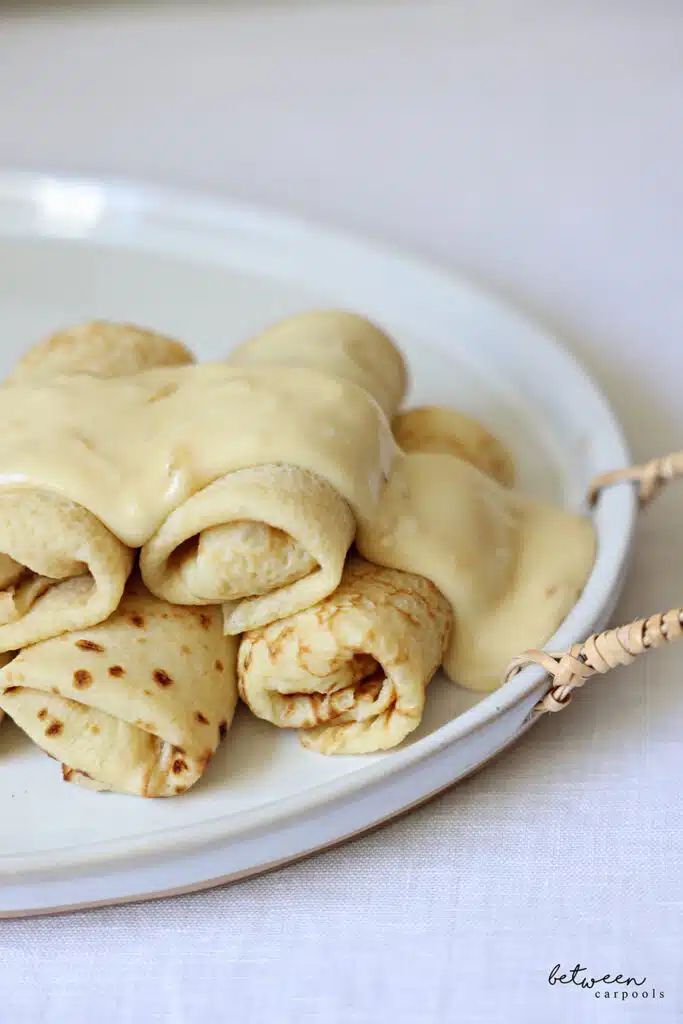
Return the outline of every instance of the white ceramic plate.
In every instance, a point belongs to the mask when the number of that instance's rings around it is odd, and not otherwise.
[[[282,315],[312,307],[346,306],[377,319],[398,339],[415,377],[410,401],[450,404],[481,417],[514,450],[523,488],[578,508],[593,475],[629,461],[621,432],[603,396],[568,354],[543,332],[452,275],[377,245],[266,211],[130,184],[113,184],[4,173],[0,177],[0,370],[5,372],[28,344],[63,324],[94,317],[136,321],[186,339],[203,358],[220,358],[238,341]],[[355,834],[420,802],[479,766],[518,736],[545,685],[540,672],[532,668],[484,699],[437,678],[431,686],[425,722],[399,750],[379,756],[326,758],[302,749],[295,738],[242,712],[203,781],[181,800],[153,801],[93,793],[63,784],[58,769],[7,721],[0,729],[0,914],[15,915],[133,899],[203,887],[280,864]],[[602,498],[595,519],[599,540],[599,556],[585,592],[548,647],[559,648],[583,637],[606,619],[616,599],[631,539],[635,505],[629,488],[616,488]]]

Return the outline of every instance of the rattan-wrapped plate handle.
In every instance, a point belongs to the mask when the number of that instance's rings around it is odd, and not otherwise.
[[[506,682],[528,664],[539,664],[545,669],[552,682],[549,690],[533,709],[536,714],[560,711],[570,702],[573,692],[596,674],[603,674],[616,667],[629,664],[641,654],[683,637],[683,607],[675,609],[591,636],[584,642],[573,645],[568,651],[553,653],[529,649],[510,663],[504,677]],[[683,475],[683,452],[676,452],[641,465],[604,474],[594,480],[589,491],[589,499],[592,505],[604,488],[623,482],[631,482],[637,485],[641,506],[648,504],[668,482]]]

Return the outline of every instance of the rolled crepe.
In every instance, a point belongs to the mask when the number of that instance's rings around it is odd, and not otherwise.
[[[310,606],[337,588],[355,529],[355,519],[347,503],[331,485],[311,472],[291,466],[267,465],[233,472],[205,488],[172,513],[141,553],[141,569],[148,588],[164,599],[185,605],[223,602],[226,633],[234,635]]]
[[[0,652],[15,650],[70,630],[85,628],[102,621],[117,607],[132,565],[133,552],[123,544],[91,513],[66,498],[49,491],[27,487],[0,490]]]
[[[450,607],[434,585],[422,577],[373,565],[354,556],[347,563],[339,589],[313,607],[260,629],[247,632],[241,642],[238,661],[239,694],[257,716],[283,728],[298,728],[303,746],[328,754],[366,753],[393,748],[418,726],[422,716],[427,686],[441,661],[451,625]]]
[[[174,512],[142,551],[141,568],[149,590],[168,600],[187,604],[223,601],[226,631],[234,635],[310,606],[333,591],[339,583],[346,553],[353,539],[356,524],[345,499],[323,479],[310,471],[288,465],[268,464],[237,472],[214,483]],[[364,318],[343,311],[312,312],[284,320],[238,347],[230,356],[230,363],[242,366],[282,366],[316,370],[361,386],[390,415],[399,404],[407,384],[403,357],[386,334]],[[333,419],[319,429],[335,432]]]
[[[89,511],[48,489],[25,487],[0,490],[0,650],[19,648],[69,630],[85,628],[103,620],[117,607],[132,564],[133,554]],[[62,374],[83,373],[103,377],[126,376],[154,366],[179,365],[192,362],[192,354],[177,341],[132,325],[93,321],[57,333],[30,349],[16,367],[9,383],[21,384],[48,379]]]
[[[405,393],[408,373],[402,355],[391,339],[377,326],[361,316],[346,311],[329,310],[305,313],[282,320],[240,345],[230,354],[229,362],[240,365],[268,364],[316,369],[358,384],[373,396],[389,418],[395,413]]]
[[[133,553],[90,512],[59,494],[40,488],[25,487],[0,490],[0,651],[16,649],[70,630],[86,628],[106,619],[118,604],[133,561]],[[126,376],[156,366],[174,366],[193,362],[192,354],[179,342],[133,325],[94,321],[61,331],[30,349],[16,367],[9,382],[19,384],[50,379],[61,374],[85,373],[100,377]],[[87,437],[73,434],[84,448],[89,448]]]
[[[424,575],[433,582],[450,602],[455,626],[443,665],[451,678],[472,690],[495,690],[509,661],[522,649],[542,646],[553,634],[581,593],[595,558],[595,537],[589,520],[558,507],[526,499],[500,485],[463,460],[450,455],[409,453],[396,463],[373,520],[359,525],[356,541],[359,552],[373,562]]]
[[[83,373],[104,378],[126,376],[156,367],[187,365],[194,362],[193,354],[179,341],[134,325],[102,321],[92,321],[87,323],[76,325],[54,334],[30,348],[16,366],[10,378],[10,383],[23,383],[33,380],[48,379],[63,374]]]
[[[137,582],[130,585],[117,611],[95,628],[73,632],[26,648],[0,674],[0,706],[47,753],[63,763],[64,778],[90,787],[149,797],[173,796],[185,791],[200,778],[232,720],[237,698],[235,673],[236,641],[223,635],[220,608],[191,609],[172,606],[152,597]]]
[[[396,441],[404,451],[409,452],[452,454],[468,462],[506,487],[513,487],[515,475],[514,461],[510,453],[500,441],[477,420],[453,409],[436,406],[425,406],[404,411],[393,418],[392,427]]]

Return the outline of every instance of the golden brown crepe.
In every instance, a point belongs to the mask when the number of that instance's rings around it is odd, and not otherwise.
[[[358,384],[372,395],[389,418],[395,413],[405,393],[408,373],[402,355],[391,339],[379,327],[357,314],[340,310],[324,310],[295,315],[280,321],[240,345],[230,354],[229,362],[240,365],[274,365],[312,368]]]
[[[321,478],[295,466],[269,464],[241,472],[214,484],[169,518],[144,551],[143,570],[149,587],[166,599],[194,602],[199,598],[224,601],[226,631],[237,634],[309,606],[329,594],[339,583],[346,553],[355,533],[355,522],[345,499]],[[279,322],[239,346],[230,356],[231,365],[309,368],[361,385],[389,415],[397,408],[405,391],[406,373],[403,358],[389,337],[366,319],[348,312],[332,310],[301,314]],[[176,549],[194,536],[198,540],[171,565]],[[335,430],[333,415],[317,428],[320,432]]]
[[[359,526],[356,542],[361,555],[373,562],[424,575],[434,583],[449,601],[454,615],[454,631],[443,665],[452,679],[473,690],[492,690],[500,684],[502,673],[513,656],[526,648],[537,647],[547,641],[578,598],[595,558],[595,536],[589,520],[549,504],[528,500],[500,485],[466,462],[451,455],[414,453],[397,461],[373,521]]]
[[[187,604],[223,603],[226,632],[233,635],[312,605],[337,587],[355,530],[355,519],[345,499],[321,477],[293,466],[265,465],[228,474],[198,493],[170,515],[162,527],[142,550],[141,567],[146,583],[153,592],[170,601]]]
[[[401,412],[393,419],[392,428],[396,441],[405,452],[415,452],[452,454],[470,463],[504,486],[510,487],[514,485],[515,471],[513,458],[504,445],[477,420],[453,409],[437,406],[423,406]]]
[[[11,383],[22,383],[32,380],[47,379],[63,374],[82,373],[107,378],[131,375],[155,367],[186,365],[195,361],[192,353],[179,341],[134,325],[104,321],[91,321],[59,331],[30,348],[15,367],[10,379]]]
[[[133,553],[89,511],[49,488],[29,487],[0,489],[0,651],[18,648],[73,629],[84,628],[103,620],[117,607],[132,563]],[[126,376],[154,366],[171,366],[192,363],[193,356],[180,342],[132,325],[94,321],[58,332],[29,350],[15,368],[10,381],[19,384],[46,381],[61,374],[85,373],[100,377]],[[76,430],[71,437],[87,449],[89,441]],[[37,397],[35,417],[42,416]],[[111,467],[99,466],[99,471],[111,473]],[[10,428],[21,429],[10,422]]]
[[[69,500],[47,490],[27,488],[0,489],[0,652],[12,651],[69,630],[84,628],[103,620],[117,607],[132,565],[133,552],[123,544],[92,514]]]
[[[171,796],[184,792],[200,778],[232,720],[237,698],[235,671],[237,641],[223,635],[220,608],[193,609],[169,605],[153,597],[136,581],[130,584],[118,609],[105,622],[86,630],[79,630],[30,646],[0,672],[0,706],[44,751],[64,764],[64,778],[90,787],[150,797]]]
[[[366,753],[393,748],[417,727],[422,717],[427,686],[441,661],[451,626],[450,607],[434,585],[422,577],[373,565],[355,556],[348,560],[339,589],[313,607],[244,635],[239,649],[238,674],[240,695],[256,715],[282,728],[298,728],[304,746],[323,753]]]

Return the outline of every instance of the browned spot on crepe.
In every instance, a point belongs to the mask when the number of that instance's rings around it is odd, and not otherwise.
[[[48,713],[48,712],[47,708],[41,708],[37,713],[37,717],[39,720],[43,720],[47,717]]]
[[[215,669],[219,672],[223,672],[224,670],[224,666],[223,662],[219,659],[215,661]]]
[[[136,628],[144,628],[145,624],[144,616],[139,613],[133,613],[129,615],[129,620]]]
[[[204,613],[200,613],[199,618],[200,623],[203,629],[208,630],[211,625],[211,618],[208,614]]]
[[[156,669],[153,673],[153,678],[158,685],[164,688],[173,684],[173,679],[164,669]]]
[[[62,763],[62,774],[64,781],[70,781],[73,775],[79,775],[92,780],[93,777],[88,773],[82,770],[73,769]]]
[[[190,655],[191,653],[191,649],[188,645],[184,644],[182,645],[181,646],[181,652],[186,655]]]
[[[223,720],[219,725],[219,735],[221,740],[225,738],[228,728],[227,721]]]
[[[81,669],[74,671],[73,680],[73,684],[76,689],[85,689],[92,685],[93,678],[90,672],[86,670]]]
[[[409,622],[419,628],[421,624],[418,618],[414,616],[408,611],[397,606],[395,606],[396,612]]]
[[[179,774],[187,770],[187,763],[181,758],[177,758],[173,763],[172,768],[172,772],[175,774]]]
[[[125,670],[122,666],[118,665],[114,665],[109,667],[108,671],[109,675],[115,678],[120,678],[125,674]]]
[[[9,695],[18,692],[21,688],[22,687],[16,686],[10,686],[3,691],[5,695]]]
[[[383,687],[384,677],[382,672],[381,677],[371,679],[361,682],[356,685],[356,696],[359,698],[368,697],[373,700],[377,699]]]
[[[281,628],[273,640],[266,640],[266,641],[271,658],[276,658],[281,651],[284,644],[293,634],[295,631],[295,626],[289,625]]]
[[[81,650],[99,653],[104,653],[105,648],[99,644],[93,641],[85,639],[81,639],[76,642],[75,646]]]
[[[201,724],[208,725],[209,721],[200,710],[195,713],[195,719]]]
[[[55,720],[49,725],[45,731],[45,735],[49,737],[56,736],[60,734],[63,730],[63,723],[57,720]]]
[[[90,729],[91,733],[94,735],[99,735],[100,733],[100,729],[98,725],[94,724],[93,724]]]

